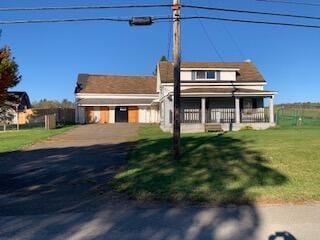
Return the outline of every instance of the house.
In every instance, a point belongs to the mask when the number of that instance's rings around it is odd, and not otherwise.
[[[27,93],[23,91],[11,91],[7,93],[8,97],[6,103],[6,108],[7,115],[6,113],[7,122],[13,124],[17,124],[17,123],[21,124],[25,124],[27,120],[26,117],[27,113],[31,107],[31,105],[29,97]]]
[[[212,124],[218,125],[225,130],[238,130],[247,126],[257,129],[265,129],[275,125],[274,120],[273,99],[277,92],[264,90],[265,80],[254,64],[250,61],[243,62],[182,62],[181,67],[181,132],[196,132],[205,131],[206,126]],[[124,76],[79,74],[75,91],[76,101],[76,122],[81,123],[114,123],[118,122],[141,123],[158,123],[163,131],[172,131],[173,111],[173,66],[171,62],[162,61],[158,63],[156,76]],[[266,100],[269,105],[266,109]]]

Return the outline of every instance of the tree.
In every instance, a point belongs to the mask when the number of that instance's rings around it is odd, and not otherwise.
[[[159,61],[161,62],[162,61],[168,61],[165,55],[162,55]],[[156,67],[153,73],[154,76],[158,75],[157,74],[157,67]]]
[[[168,61],[166,57],[167,56],[162,55],[160,59],[160,61]]]
[[[35,101],[32,103],[32,107],[35,108],[42,109],[46,109],[63,108],[74,108],[74,106],[72,102],[67,99],[63,99],[61,102],[57,100],[54,100],[40,99],[40,101]]]
[[[15,61],[15,60],[12,56],[11,50],[8,46],[4,46],[4,47],[0,49],[0,106],[3,105],[8,96],[7,91],[8,89],[13,87],[17,85],[21,80],[21,76],[19,73],[18,69],[18,65]]]

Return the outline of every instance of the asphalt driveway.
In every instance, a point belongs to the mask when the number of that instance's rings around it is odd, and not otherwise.
[[[119,124],[115,125],[94,125],[80,126],[64,134],[56,136],[21,151],[5,155],[0,164],[0,239],[41,239],[45,240],[70,239],[133,240],[137,239],[156,240],[196,240],[200,239],[237,240],[273,240],[278,239],[291,240],[298,239],[308,240],[319,239],[320,231],[320,205],[316,203],[307,205],[256,206],[255,204],[244,206],[213,207],[199,206],[180,206],[161,203],[145,204],[130,200],[126,196],[113,192],[108,182],[118,168],[125,164],[125,156],[130,144],[137,131],[138,125]]]
[[[107,183],[117,169],[124,164],[125,156],[129,146],[129,140],[135,136],[137,129],[137,125],[118,124],[116,125],[86,125],[77,127],[66,133],[55,136],[45,141],[32,146],[24,150],[5,155],[1,162],[0,175],[0,215],[18,215],[41,214],[99,209],[100,205],[107,197],[109,202],[118,195],[111,190]]]

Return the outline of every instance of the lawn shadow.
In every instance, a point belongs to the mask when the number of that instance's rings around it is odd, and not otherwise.
[[[283,184],[287,181],[287,177],[275,169],[271,168],[268,164],[268,160],[260,152],[249,147],[250,142],[246,140],[237,139],[227,135],[187,135],[182,138],[182,155],[180,161],[176,161],[172,159],[171,148],[171,138],[167,137],[156,139],[144,139],[140,140],[135,149],[131,152],[129,165],[127,169],[116,176],[116,185],[120,191],[124,191],[139,199],[144,199],[165,200],[177,202],[207,202],[222,205],[231,203],[240,204],[247,204],[254,203],[257,196],[255,188],[267,186],[279,186]]]

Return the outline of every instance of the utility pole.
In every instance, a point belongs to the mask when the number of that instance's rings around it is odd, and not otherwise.
[[[173,132],[173,156],[175,160],[179,160],[180,156],[180,134],[181,130],[180,117],[180,82],[181,74],[180,76],[181,58],[181,37],[180,14],[180,10],[181,6],[180,4],[180,0],[173,0],[173,8],[172,6],[173,12],[173,66],[174,88],[174,101]]]
[[[181,7],[180,0],[173,0],[173,4],[172,8],[173,12],[173,72],[174,84],[173,115],[173,148],[172,150],[174,159],[179,161],[180,155],[180,134],[181,130],[180,117],[180,81],[181,75],[180,77],[181,54],[181,42],[180,11]],[[133,17],[129,22],[130,26],[147,26],[152,25],[153,21],[152,17]]]

